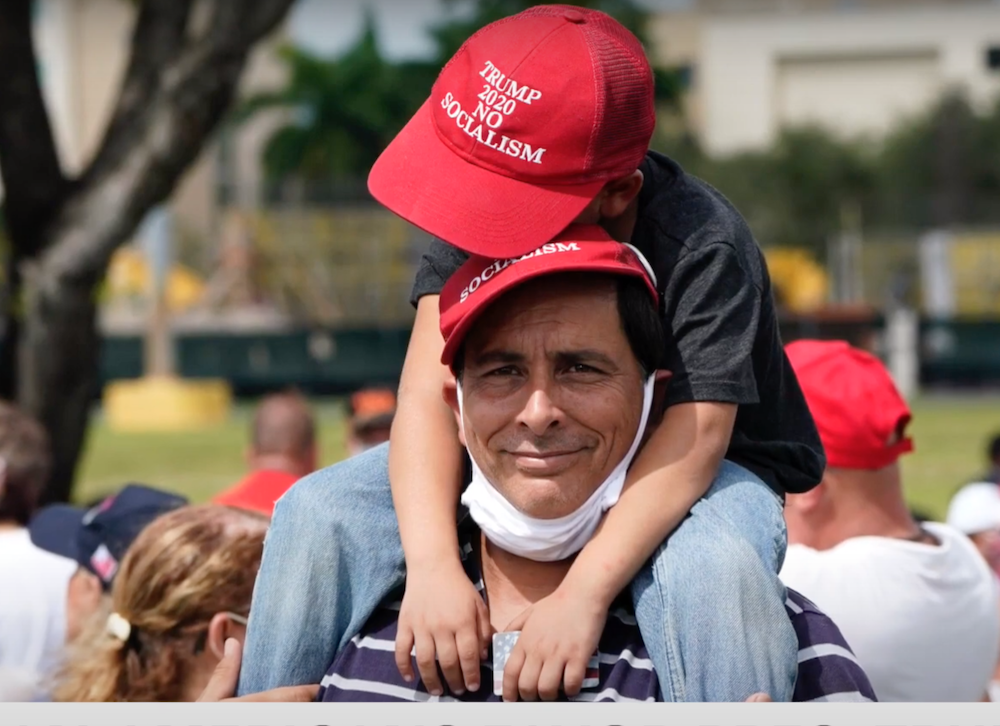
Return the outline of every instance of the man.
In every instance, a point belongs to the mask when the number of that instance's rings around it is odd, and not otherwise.
[[[637,253],[619,242],[591,240],[588,245],[564,244],[565,249],[512,262],[501,268],[491,259],[477,258],[463,265],[441,292],[441,325],[445,343],[442,360],[457,376],[444,390],[473,467],[472,482],[461,499],[469,511],[460,528],[460,551],[469,579],[489,602],[489,619],[494,630],[492,668],[488,658],[480,665],[482,679],[495,687],[455,694],[459,700],[485,701],[517,699],[519,684],[504,677],[504,660],[518,634],[509,632],[524,611],[557,591],[577,553],[595,533],[601,511],[616,504],[627,469],[659,412],[666,375],[656,375],[664,339],[656,315],[657,293]],[[432,700],[426,684],[401,677],[392,653],[400,618],[398,601],[384,605],[337,657],[322,684],[321,701]],[[655,670],[643,643],[629,596],[614,602],[579,692],[568,694],[575,701],[662,701]],[[803,598],[791,592],[785,607],[799,637],[800,669],[794,700],[875,700],[869,684],[834,625]],[[554,701],[560,694],[561,673],[541,672],[537,689],[521,696]],[[673,594],[675,607],[691,607],[712,589],[692,581],[689,592]],[[522,674],[538,666],[528,662]]]
[[[247,456],[250,473],[238,484],[215,497],[212,502],[259,512],[271,516],[276,501],[298,480],[316,469],[318,459],[315,420],[309,405],[302,396],[294,392],[283,392],[265,397],[256,409],[251,428],[251,443]]]
[[[786,348],[814,417],[827,454],[828,466],[821,484],[808,493],[788,497],[786,508],[790,546],[781,575],[787,585],[811,599],[839,625],[882,701],[980,701],[996,665],[1000,643],[1000,620],[997,581],[970,541],[951,527],[933,522],[915,523],[904,501],[898,457],[913,449],[905,430],[912,416],[880,360],[843,342],[798,341]]]
[[[396,406],[396,394],[389,388],[366,388],[354,393],[349,400],[349,411],[347,448],[349,456],[355,456],[389,441],[390,434]]]
[[[4,594],[0,599],[0,671],[4,672],[0,686],[0,700],[23,698],[26,692],[31,692],[53,665],[64,644],[66,586],[74,570],[71,563],[45,552],[32,544],[26,525],[35,511],[39,497],[50,473],[51,459],[48,437],[39,423],[12,405],[0,402],[0,589]]]
[[[398,649],[416,648],[425,664],[440,660],[445,678],[433,690],[478,688],[478,652],[490,642],[486,611],[456,557],[456,506],[466,480],[454,418],[438,394],[449,373],[439,362],[438,297],[444,283],[470,254],[513,259],[540,248],[572,223],[599,223],[617,240],[634,244],[651,263],[661,297],[659,319],[668,341],[666,361],[674,376],[662,421],[628,473],[621,501],[577,559],[558,594],[534,605],[515,649],[578,678],[601,633],[600,614],[624,588],[661,605],[640,610],[640,623],[667,701],[740,701],[759,690],[779,701],[791,698],[796,671],[796,640],[784,609],[784,589],[777,575],[786,547],[781,501],[787,491],[806,491],[818,482],[824,465],[820,443],[780,344],[771,286],[761,252],[741,216],[720,194],[648,147],[655,121],[652,71],[638,40],[605,13],[565,6],[536,6],[473,34],[442,70],[428,100],[380,158],[369,177],[370,190],[388,209],[450,244],[435,241],[420,267],[411,297],[418,310],[402,375],[392,443],[299,483],[281,502],[266,547],[249,630],[242,692],[311,681],[407,573]],[[740,603],[739,609],[682,611],[669,607],[670,595],[697,578],[714,584],[714,598]],[[708,557],[702,540],[722,540],[730,545],[724,557]],[[565,601],[602,604],[600,608],[575,607],[578,618],[565,618]],[[291,602],[291,592],[314,593],[308,607]],[[697,648],[683,652],[685,635],[698,631]],[[656,587],[637,586],[647,573]],[[691,559],[671,555],[689,548]]]
[[[146,526],[163,513],[187,504],[187,498],[138,484],[130,484],[90,509],[61,504],[51,505],[41,510],[30,523],[29,530],[32,543],[41,549],[65,559],[76,567],[64,593],[66,605],[66,641],[71,642],[78,637],[92,616],[107,604],[118,566],[133,541]]]

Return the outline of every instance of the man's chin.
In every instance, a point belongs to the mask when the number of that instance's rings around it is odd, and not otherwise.
[[[505,496],[523,514],[538,519],[557,519],[572,513],[587,497],[572,496],[579,491],[582,478],[571,471],[556,477],[538,477],[518,476],[516,482],[512,482]]]

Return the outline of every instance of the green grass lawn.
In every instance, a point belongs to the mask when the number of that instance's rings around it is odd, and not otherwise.
[[[78,501],[87,501],[113,491],[127,482],[144,483],[182,493],[197,502],[202,502],[236,482],[246,473],[244,455],[248,440],[252,405],[243,403],[235,406],[229,421],[222,427],[204,431],[177,433],[120,433],[109,430],[98,413],[91,427],[74,497]],[[318,421],[320,460],[323,465],[335,463],[345,456],[346,432],[343,406],[339,400],[312,402]]]
[[[910,504],[930,514],[943,519],[950,498],[958,488],[986,470],[986,447],[990,436],[1000,431],[1000,396],[992,395],[932,396],[923,398],[914,405],[911,433],[914,439],[915,451],[903,458],[904,484]]]
[[[123,434],[110,431],[97,416],[91,429],[87,449],[81,467],[76,499],[81,502],[102,495],[130,481],[148,483],[184,493],[195,501],[204,501],[236,481],[244,474],[243,452],[246,445],[251,405],[241,404],[234,411],[228,424],[212,431],[169,434]],[[917,450],[903,460],[907,494],[912,504],[931,515],[943,518],[949,497],[958,486],[984,469],[983,453],[988,435],[1000,429],[1000,396],[927,397],[915,403],[912,430]],[[319,421],[321,461],[326,465],[338,461],[345,455],[343,407],[339,401],[319,401],[315,407]]]

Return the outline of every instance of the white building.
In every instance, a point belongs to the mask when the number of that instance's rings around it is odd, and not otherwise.
[[[691,67],[688,117],[707,151],[717,155],[767,146],[782,127],[817,123],[843,136],[879,136],[903,119],[925,109],[950,87],[962,87],[975,103],[991,103],[1000,93],[1000,3],[988,0],[837,2],[833,0],[738,1],[703,1],[685,13],[660,13],[654,25],[654,37],[662,60]]]

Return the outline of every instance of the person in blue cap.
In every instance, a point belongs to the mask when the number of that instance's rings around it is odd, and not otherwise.
[[[140,532],[159,515],[188,504],[186,497],[139,484],[129,484],[89,509],[63,504],[51,505],[40,510],[31,521],[28,528],[31,540],[36,547],[75,562],[77,567],[69,582],[66,597],[66,641],[70,642],[77,637],[86,621],[101,608],[109,593],[122,558]]]

